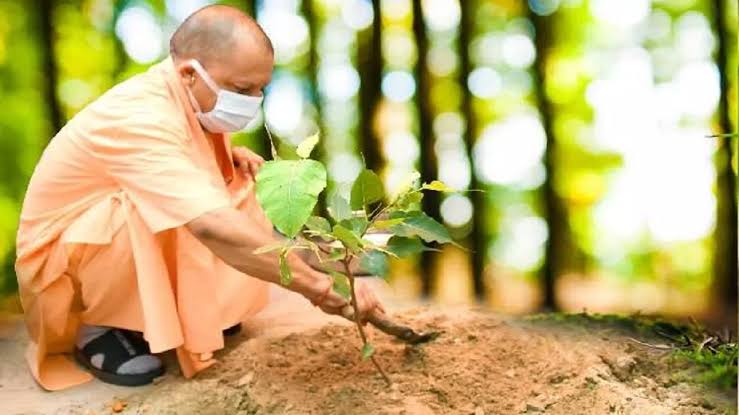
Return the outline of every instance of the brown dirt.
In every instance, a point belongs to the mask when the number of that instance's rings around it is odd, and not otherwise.
[[[467,310],[442,314],[423,310],[404,312],[398,319],[415,327],[439,330],[444,333],[435,342],[415,347],[403,345],[378,332],[371,333],[377,356],[395,384],[388,388],[369,362],[361,361],[356,327],[346,324],[332,324],[302,332],[276,336],[242,337],[234,341],[220,357],[218,368],[209,370],[189,382],[172,373],[158,386],[126,398],[124,413],[169,414],[501,414],[709,414],[732,413],[730,400],[718,401],[696,385],[676,381],[662,353],[635,344],[617,334],[592,331],[584,334],[565,329],[520,324],[494,315]]]

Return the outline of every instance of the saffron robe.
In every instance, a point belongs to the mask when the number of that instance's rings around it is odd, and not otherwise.
[[[79,369],[70,358],[79,324],[110,326],[143,332],[154,354],[175,348],[183,374],[188,377],[213,364],[212,352],[223,347],[222,330],[261,310],[268,301],[268,283],[239,272],[224,263],[190,233],[184,225],[210,211],[231,206],[244,212],[245,225],[257,232],[272,232],[272,227],[256,202],[252,181],[234,169],[228,135],[205,133],[197,120],[184,87],[170,58],[118,85],[82,110],[51,140],[34,171],[24,200],[18,232],[16,270],[30,341],[26,357],[34,378],[46,390],[62,389],[88,381],[91,375]]]

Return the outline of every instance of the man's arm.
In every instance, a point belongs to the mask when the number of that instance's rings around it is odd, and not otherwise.
[[[186,225],[196,238],[209,248],[213,253],[235,269],[268,282],[279,283],[280,279],[278,255],[276,253],[254,254],[254,249],[277,242],[271,230],[266,231],[245,213],[233,208],[221,208],[201,216]],[[306,264],[296,254],[289,254],[288,261],[294,279],[287,288],[301,294],[313,302],[318,304],[323,311],[332,314],[344,315],[348,301],[332,290],[333,282],[332,278]],[[357,308],[359,312],[359,320],[363,321],[376,310],[384,311],[383,307],[370,289],[358,280],[356,287]]]
[[[250,220],[248,216],[234,208],[223,208],[205,214],[188,223],[186,226],[196,238],[209,248],[213,253],[229,265],[242,272],[263,280],[274,283],[279,283],[280,279],[278,254],[274,252],[256,255],[253,251],[263,246],[275,243],[277,239],[272,234],[264,232]],[[332,284],[330,277],[315,270],[306,264],[295,255],[291,254],[288,258],[288,263],[293,275],[293,280],[288,288],[301,294],[312,301],[322,297]]]

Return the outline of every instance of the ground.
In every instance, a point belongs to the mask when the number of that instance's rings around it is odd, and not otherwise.
[[[440,338],[421,346],[406,346],[376,331],[370,333],[379,359],[394,383],[388,387],[369,362],[362,361],[356,327],[334,318],[325,318],[291,295],[280,294],[276,305],[246,323],[243,333],[228,340],[226,349],[218,354],[219,364],[189,381],[182,378],[170,358],[168,375],[147,388],[116,388],[96,382],[61,392],[41,393],[24,372],[19,355],[24,336],[22,329],[0,335],[0,353],[13,359],[0,365],[2,407],[9,403],[9,413],[105,414],[117,410],[131,414],[546,414],[712,414],[735,413],[736,399],[729,391],[715,391],[689,381],[664,351],[641,345],[622,332],[601,327],[571,327],[511,318],[467,308],[401,307],[395,318],[418,328],[442,331]]]

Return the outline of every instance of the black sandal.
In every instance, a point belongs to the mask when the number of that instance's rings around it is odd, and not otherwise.
[[[240,333],[242,329],[241,323],[237,323],[236,325],[230,327],[223,330],[222,331],[223,335],[226,336],[234,336]]]
[[[163,364],[157,368],[148,372],[139,374],[120,374],[116,371],[125,363],[136,357],[151,354],[148,344],[143,338],[130,331],[113,328],[92,340],[81,349],[75,348],[75,359],[96,377],[104,382],[122,386],[139,386],[151,383],[153,379],[164,374],[165,370]],[[94,366],[91,361],[92,357],[101,353],[104,357],[101,369]]]

